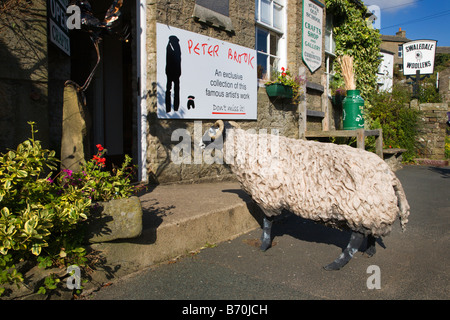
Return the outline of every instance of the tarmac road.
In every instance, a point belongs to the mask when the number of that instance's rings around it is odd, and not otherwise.
[[[396,173],[401,180],[411,207],[411,213],[406,231],[402,234],[399,223],[395,224],[392,233],[377,243],[377,253],[369,259],[360,252],[340,271],[325,271],[322,267],[336,258],[347,244],[350,234],[326,227],[289,215],[273,224],[274,246],[265,252],[261,252],[256,245],[262,231],[256,230],[235,239],[184,257],[137,272],[95,292],[85,298],[91,300],[142,300],[146,299],[167,300],[285,300],[350,299],[367,300],[390,299],[448,300],[450,296],[449,266],[450,214],[450,167],[440,168],[424,166],[407,166]]]

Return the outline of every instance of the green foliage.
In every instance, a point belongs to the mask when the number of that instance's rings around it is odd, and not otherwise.
[[[51,171],[56,169],[56,163],[55,152],[42,148],[39,141],[34,140],[33,122],[32,124],[32,138],[27,140],[20,144],[15,151],[11,151],[0,156],[0,184],[4,187],[0,191],[0,253],[5,255],[11,250],[18,252],[30,252],[37,257],[43,248],[48,247],[50,239],[70,231],[77,222],[86,218],[86,212],[91,203],[89,199],[81,196],[77,190],[68,190],[64,192],[48,181]]]
[[[35,257],[37,263],[42,267],[76,264],[82,266],[86,263],[86,252],[82,245],[83,234],[79,231],[79,223],[87,219],[92,201],[106,201],[131,195],[134,189],[130,182],[131,170],[131,158],[127,156],[123,166],[112,173],[104,170],[105,158],[102,157],[106,151],[98,144],[99,151],[95,157],[82,165],[82,170],[76,173],[69,170],[63,170],[56,174],[58,160],[55,157],[55,152],[42,148],[40,142],[34,139],[34,122],[28,122],[31,126],[31,138],[18,145],[16,150],[11,150],[0,156],[0,284],[19,282],[23,280],[21,275],[16,271],[14,263],[22,259],[28,260]],[[49,289],[54,286],[49,282],[42,290]],[[0,288],[0,295],[5,290]]]
[[[429,81],[425,81],[427,82],[421,84],[419,88],[419,92],[418,99],[419,103],[437,103],[442,102],[442,99],[435,85],[435,82]]]
[[[23,281],[23,277],[22,274],[17,271],[11,254],[7,254],[5,255],[0,255],[0,284],[7,283],[13,283],[17,284]],[[0,288],[0,296],[2,295],[5,289],[1,287]]]
[[[131,177],[133,173],[133,168],[131,165],[132,158],[125,154],[125,160],[120,168],[114,168],[112,172],[102,170],[104,167],[105,158],[102,156],[107,152],[101,145],[97,145],[98,153],[89,161],[83,164],[79,172],[73,174],[70,184],[80,186],[80,185],[84,188],[84,192],[94,201],[108,201],[114,199],[129,197],[135,190],[131,183]]]
[[[42,286],[39,288],[37,293],[42,294],[46,294],[48,290],[49,291],[54,290],[57,288],[57,285],[60,281],[59,277],[58,279],[54,274],[50,274],[52,275],[47,276],[44,281],[44,286]]]
[[[450,137],[448,134],[445,138],[445,157],[446,159],[450,159]]]
[[[299,99],[303,94],[302,86],[306,81],[306,79],[300,76],[292,76],[289,69],[282,67],[281,72],[276,70],[272,73],[272,77],[271,81],[266,82],[266,86],[277,83],[283,84],[283,85],[292,87],[293,93],[292,102],[297,103]]]
[[[334,35],[336,43],[336,56],[349,55],[353,57],[354,68],[356,83],[356,88],[361,91],[361,95],[365,100],[374,93],[377,87],[377,72],[380,61],[379,47],[381,43],[381,38],[378,30],[374,29],[368,27],[367,20],[365,16],[366,12],[365,6],[360,6],[349,0],[325,0],[327,12],[333,14]],[[338,84],[337,87],[343,87],[344,82],[339,63],[335,60],[334,69],[336,72],[334,81]]]
[[[416,156],[416,138],[418,133],[419,111],[409,108],[410,96],[410,90],[400,85],[394,85],[392,92],[381,92],[373,95],[370,99],[371,103],[371,107],[367,109],[368,115],[373,121],[371,125],[372,129],[382,128],[383,132],[383,141],[386,148],[403,148],[408,150],[403,155],[404,161],[410,161]]]

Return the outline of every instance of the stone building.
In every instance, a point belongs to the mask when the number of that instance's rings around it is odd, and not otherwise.
[[[193,39],[202,39],[233,48],[235,55],[230,58],[237,64],[254,55],[254,60],[245,60],[256,69],[253,77],[244,79],[242,85],[251,101],[248,106],[241,103],[240,108],[255,105],[255,117],[249,118],[231,115],[244,128],[278,130],[279,134],[294,138],[304,138],[305,132],[339,128],[339,122],[334,119],[328,89],[334,55],[331,15],[327,16],[324,0],[185,0],[171,1],[124,0],[121,19],[123,25],[128,25],[130,34],[126,41],[115,35],[105,35],[100,43],[100,61],[90,85],[84,94],[89,126],[88,134],[92,147],[100,143],[108,149],[108,161],[120,164],[125,154],[131,155],[138,166],[139,180],[159,183],[212,181],[232,178],[227,164],[189,161],[174,163],[171,158],[174,149],[182,140],[176,133],[179,128],[190,134],[193,158],[197,136],[217,120],[218,115],[193,118],[178,116],[173,118],[162,116],[157,112],[164,98],[162,94],[166,89],[166,79],[162,80],[158,71],[158,59],[166,58],[167,39],[158,38],[158,27],[179,31],[181,35],[192,35]],[[13,148],[27,137],[27,120],[36,121],[40,131],[38,138],[44,142],[44,146],[58,150],[60,143],[64,82],[71,79],[82,86],[97,61],[96,53],[87,33],[79,30],[69,30],[70,50],[63,51],[51,38],[49,33],[53,11],[48,11],[59,4],[68,5],[64,0],[37,0],[25,7],[31,19],[12,20],[10,16],[1,15],[3,27],[0,34],[0,78],[1,102],[0,151]],[[298,103],[288,99],[268,97],[264,84],[275,71],[284,67],[294,75],[305,77],[304,94]],[[181,63],[187,68],[193,68],[189,80],[185,72],[182,86],[200,84],[200,75],[211,66],[207,63],[185,66],[191,52],[214,56],[214,49],[209,50],[200,43],[189,48],[189,43],[182,43]],[[112,0],[96,0],[91,3],[94,15],[101,20]],[[225,61],[217,71],[229,70],[232,76],[244,78]],[[185,108],[188,97],[180,97],[180,110],[188,114]],[[223,97],[217,96],[217,106],[225,103]],[[246,52],[245,56],[235,54],[240,49]],[[157,44],[165,40],[164,51]],[[195,101],[196,109],[201,104],[196,96]]]
[[[411,41],[410,39],[406,38],[406,31],[399,28],[395,35],[381,35],[382,42],[379,49],[394,53],[394,68],[402,73],[403,67],[402,47],[404,43]]]

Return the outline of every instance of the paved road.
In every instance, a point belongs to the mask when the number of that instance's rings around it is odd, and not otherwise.
[[[396,173],[402,182],[412,209],[406,232],[402,233],[398,222],[391,234],[377,243],[377,254],[370,259],[358,252],[349,264],[339,271],[325,271],[322,267],[336,258],[348,242],[349,233],[327,228],[293,216],[287,216],[274,224],[273,231],[275,235],[274,246],[263,254],[254,244],[260,236],[260,230],[256,230],[232,240],[179,259],[175,262],[162,264],[128,276],[92,294],[87,299],[97,300],[110,299],[157,299],[208,300],[212,299],[241,300],[264,299],[287,300],[310,299],[450,299],[449,267],[450,213],[450,167],[440,168],[420,166],[408,166]]]

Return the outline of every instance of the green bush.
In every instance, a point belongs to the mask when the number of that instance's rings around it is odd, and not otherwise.
[[[382,92],[372,95],[370,99],[370,107],[367,109],[368,115],[372,122],[372,129],[382,128],[383,132],[383,142],[385,148],[403,148],[408,150],[403,155],[403,160],[407,162],[411,161],[416,155],[416,138],[418,133],[419,115],[419,111],[410,108],[410,90],[400,85],[394,85],[392,92]]]
[[[445,157],[446,159],[450,159],[450,137],[448,134],[445,138]]]
[[[133,168],[130,164],[132,159],[126,154],[124,162],[120,168],[114,168],[112,172],[103,170],[106,159],[103,157],[106,151],[100,144],[96,145],[98,152],[92,159],[82,164],[80,169],[77,173],[70,170],[63,170],[59,176],[58,183],[65,190],[80,190],[83,195],[94,201],[108,201],[114,199],[128,197],[134,192],[134,188],[131,183],[131,177],[133,173]]]
[[[106,201],[131,195],[134,189],[130,181],[131,172],[130,168],[131,158],[127,156],[123,166],[112,173],[104,170],[105,158],[102,157],[106,151],[102,146],[97,145],[98,153],[89,161],[83,163],[79,172],[68,170],[57,171],[58,161],[55,157],[55,152],[42,148],[40,142],[34,138],[34,122],[28,122],[31,126],[31,138],[18,145],[16,150],[11,150],[0,156],[0,285],[4,283],[15,283],[23,281],[22,275],[15,270],[15,264],[20,261],[33,259],[42,266],[77,264],[84,265],[86,252],[82,245],[83,236],[78,229],[79,223],[87,219],[93,201]],[[4,289],[0,288],[0,296]]]
[[[32,137],[19,145],[15,151],[12,150],[0,156],[0,183],[3,187],[0,191],[0,253],[5,255],[11,250],[18,252],[30,252],[34,255],[38,256],[43,248],[48,247],[51,238],[72,230],[78,221],[85,219],[87,210],[92,201],[80,194],[80,190],[72,189],[63,190],[64,192],[50,181],[51,170],[56,170],[56,163],[55,152],[42,148],[40,142],[34,139],[33,123],[31,123],[32,129]]]
[[[336,46],[335,52],[336,56],[348,55],[353,57],[354,69],[356,84],[356,89],[361,90],[361,96],[366,100],[377,89],[377,72],[380,62],[380,58],[379,47],[381,43],[381,36],[378,30],[369,27],[366,18],[367,9],[364,5],[362,6],[355,1],[349,0],[325,0],[327,13],[333,13],[333,29]],[[333,80],[337,83],[337,87],[343,87],[344,82],[341,67],[336,59],[333,63],[335,72]]]

